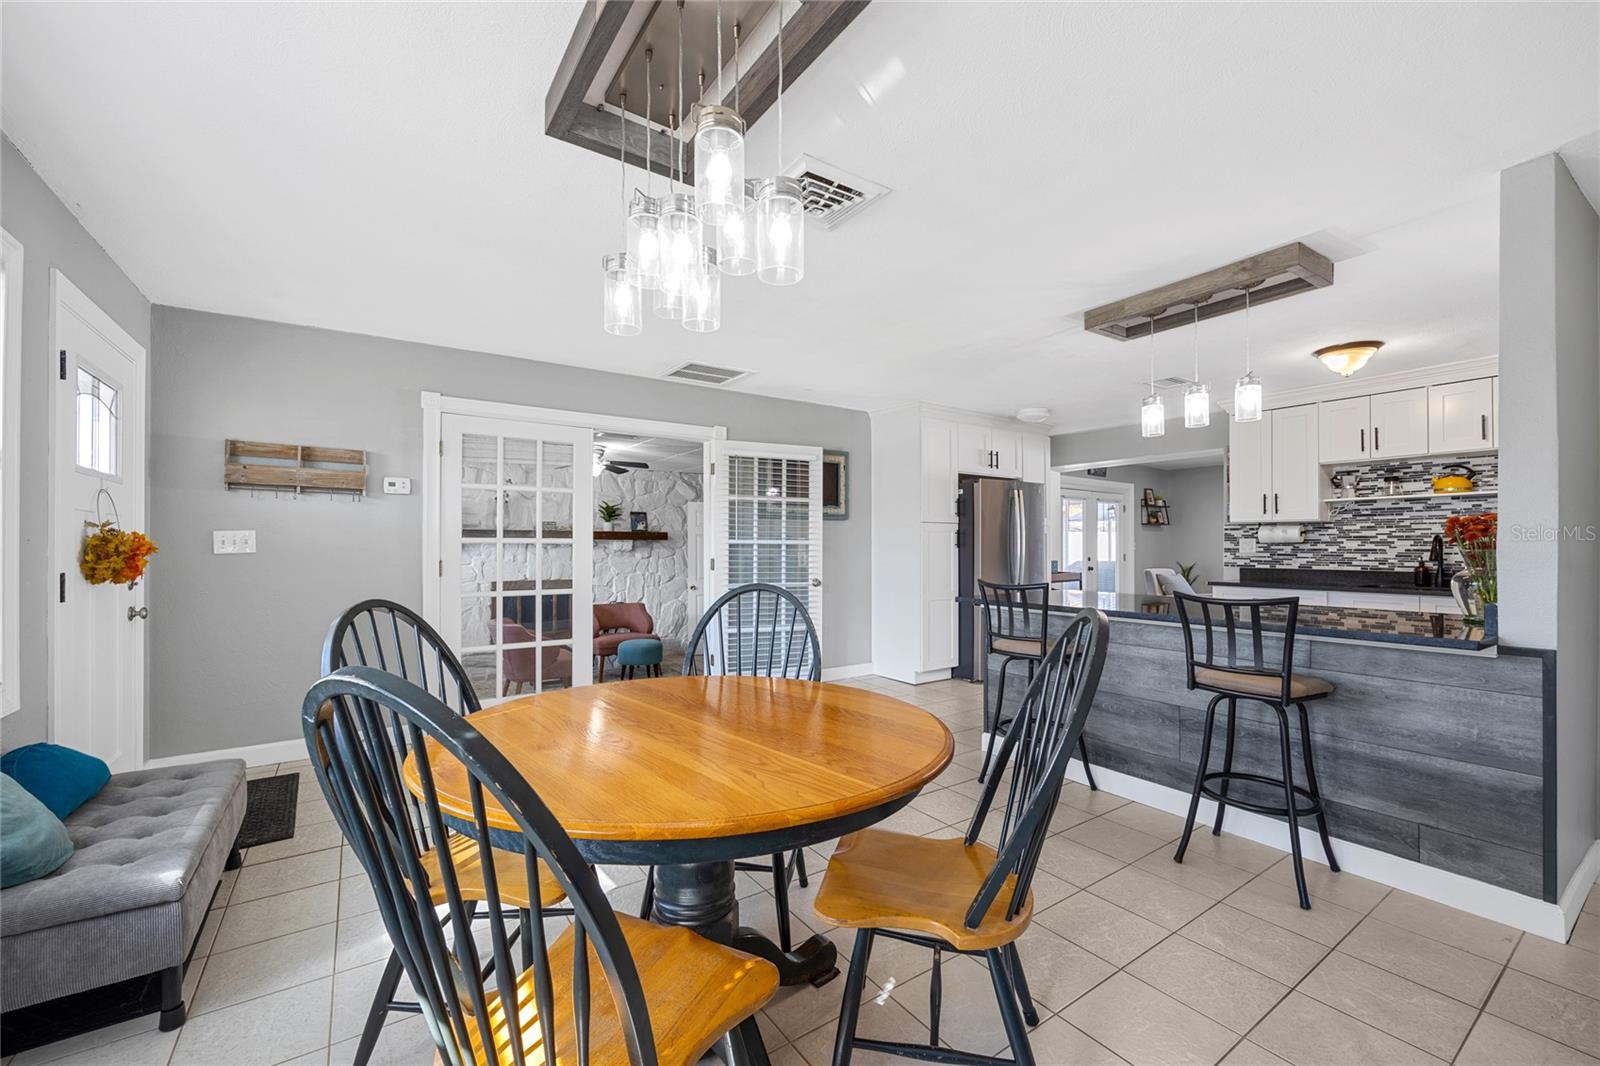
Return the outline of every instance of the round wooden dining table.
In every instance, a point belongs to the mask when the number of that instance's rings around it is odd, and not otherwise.
[[[779,678],[697,676],[643,679],[562,689],[508,701],[471,715],[470,722],[520,771],[591,863],[655,865],[654,920],[685,927],[775,963],[786,984],[824,981],[836,973],[836,946],[815,935],[789,952],[739,921],[733,862],[820,843],[881,821],[906,805],[953,758],[953,737],[938,717],[905,702],[857,687]],[[470,830],[472,814],[465,769],[436,750],[429,757],[443,814]],[[521,833],[503,809],[486,812],[492,835],[505,832],[504,846],[521,849]],[[410,759],[404,772],[408,787],[421,794]]]

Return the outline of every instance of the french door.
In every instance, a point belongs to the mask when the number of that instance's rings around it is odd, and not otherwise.
[[[1081,575],[1081,588],[1087,593],[1113,593],[1138,591],[1131,582],[1131,531],[1125,527],[1128,505],[1123,492],[1063,488],[1061,498],[1063,570]]]
[[[52,271],[53,300],[51,369],[54,389],[52,548],[52,601],[50,740],[102,758],[115,772],[142,768],[144,756],[144,673],[147,608],[145,583],[89,585],[78,566],[87,530],[108,519],[124,530],[146,532],[145,396],[146,351],[58,271]],[[159,555],[151,563],[151,572],[159,576],[164,563]]]
[[[482,703],[592,681],[593,436],[590,429],[456,414],[441,415],[440,631],[457,651]]]
[[[709,600],[741,585],[759,582],[776,585],[794,594],[808,611],[822,641],[826,639],[822,629],[823,590],[821,448],[723,440],[706,444],[706,481],[710,520]],[[742,633],[728,635],[743,642],[749,655],[763,620],[751,619]]]

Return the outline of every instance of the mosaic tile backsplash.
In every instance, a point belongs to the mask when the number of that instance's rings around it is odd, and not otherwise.
[[[1498,487],[1498,458],[1495,454],[1458,457],[1441,456],[1396,463],[1367,463],[1335,468],[1334,475],[1354,474],[1360,479],[1355,499],[1330,504],[1330,521],[1302,524],[1301,543],[1264,545],[1257,542],[1257,524],[1227,524],[1224,528],[1224,565],[1310,569],[1349,569],[1407,571],[1428,554],[1434,534],[1442,534],[1445,519],[1451,515],[1497,511],[1496,497],[1440,497],[1406,500],[1384,500],[1386,475],[1401,478],[1401,493],[1430,492],[1432,479],[1446,463],[1463,462],[1477,471],[1476,490],[1492,490]],[[1453,567],[1460,567],[1460,558],[1447,541],[1447,558]],[[1324,491],[1329,498],[1338,494],[1330,483]]]

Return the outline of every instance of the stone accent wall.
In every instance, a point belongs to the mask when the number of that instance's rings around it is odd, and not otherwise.
[[[1452,515],[1497,511],[1497,497],[1438,498],[1391,501],[1382,499],[1385,475],[1400,476],[1402,493],[1429,492],[1432,478],[1448,463],[1464,462],[1478,472],[1476,488],[1484,491],[1498,488],[1498,455],[1481,455],[1460,457],[1441,456],[1390,463],[1370,463],[1336,468],[1335,474],[1355,473],[1360,479],[1357,498],[1331,504],[1329,521],[1302,524],[1302,543],[1265,545],[1257,541],[1257,524],[1227,524],[1224,529],[1224,565],[1230,567],[1315,568],[1408,571],[1427,555],[1434,535],[1443,533],[1445,519]],[[1457,552],[1447,541],[1447,556],[1453,568],[1462,565]],[[1331,483],[1324,488],[1326,497],[1336,495]]]
[[[595,479],[594,496],[596,509],[603,502],[615,502],[622,512],[617,528],[628,529],[629,511],[645,511],[651,530],[668,532],[666,541],[594,541],[593,602],[644,602],[669,653],[680,652],[698,619],[690,616],[687,600],[691,572],[698,574],[699,561],[688,556],[688,508],[702,504],[702,474],[642,470],[620,475],[605,472]]]

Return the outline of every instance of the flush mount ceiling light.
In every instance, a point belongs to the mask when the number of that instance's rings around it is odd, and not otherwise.
[[[1326,368],[1344,377],[1349,377],[1361,369],[1385,343],[1381,341],[1365,340],[1334,345],[1321,348],[1312,353]]]
[[[1051,414],[1051,409],[1042,407],[1026,407],[1018,410],[1015,414],[1016,419],[1026,423],[1039,424],[1049,421]]]

